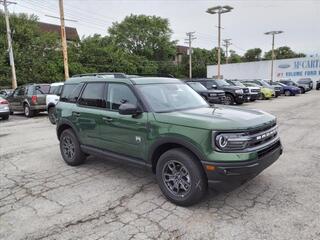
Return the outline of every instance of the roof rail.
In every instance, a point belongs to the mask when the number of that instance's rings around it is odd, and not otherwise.
[[[115,77],[113,78],[127,78],[127,77],[125,73],[113,72],[103,72],[99,73],[92,73],[78,74],[71,76],[74,77],[81,77],[94,76],[103,78],[103,76],[112,75]]]

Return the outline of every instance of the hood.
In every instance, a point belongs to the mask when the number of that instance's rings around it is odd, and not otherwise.
[[[209,93],[215,93],[217,94],[222,93],[226,93],[222,90],[219,90],[211,89],[206,91]]]
[[[155,119],[160,122],[169,124],[206,129],[211,130],[245,130],[252,129],[266,125],[267,125],[276,121],[276,118],[272,115],[267,113],[260,110],[256,110],[246,109],[238,107],[224,106],[218,106],[220,107],[206,108],[201,108],[178,111],[166,113],[154,113]]]
[[[231,86],[221,86],[220,88],[227,90],[235,90],[242,89],[242,88],[238,86],[234,86],[230,85]]]

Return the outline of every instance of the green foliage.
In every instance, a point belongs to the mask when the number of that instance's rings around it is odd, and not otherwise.
[[[61,54],[62,53],[56,49],[59,49],[59,43],[58,38],[55,34],[43,33],[40,32],[37,24],[37,17],[33,15],[29,16],[22,14],[16,15],[14,14],[10,16],[10,22],[12,33],[13,45],[16,69],[17,80],[19,85],[29,82],[52,82],[61,80],[63,77],[63,68]],[[0,51],[4,53],[0,58],[0,86],[10,86],[11,72],[9,64],[9,59],[7,49],[7,43],[6,34],[1,34],[0,39]],[[1,11],[0,14],[0,33],[6,33],[4,15]]]
[[[275,59],[283,59],[292,58],[305,57],[306,55],[302,53],[297,53],[292,50],[291,49],[291,48],[287,46],[284,46],[274,49]],[[264,54],[264,59],[269,60],[273,59],[272,58],[272,49]]]
[[[231,63],[238,63],[242,62],[242,57],[235,52],[234,50],[230,50],[230,55],[228,59],[228,62]]]
[[[261,60],[261,56],[262,50],[259,48],[255,48],[247,50],[243,57],[243,61],[246,62],[259,61]]]

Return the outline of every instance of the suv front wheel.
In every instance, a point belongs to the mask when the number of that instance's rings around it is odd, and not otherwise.
[[[189,206],[195,203],[199,202],[206,192],[207,190],[207,182],[205,174],[203,170],[202,166],[197,158],[187,151],[181,148],[177,148],[168,151],[161,155],[158,161],[156,169],[156,174],[158,183],[160,188],[165,196],[172,202],[178,205],[185,206]]]
[[[60,137],[60,148],[61,154],[64,160],[68,165],[75,166],[79,165],[83,163],[85,159],[85,155],[82,151],[80,147],[80,144],[72,129],[67,129],[62,132],[62,133]]]

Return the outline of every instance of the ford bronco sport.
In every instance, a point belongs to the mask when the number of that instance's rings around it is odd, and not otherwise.
[[[62,91],[60,100],[56,106],[57,128],[57,136],[59,140],[62,157],[67,164],[74,166],[83,163],[87,155],[101,156],[115,161],[138,165],[150,169],[155,173],[160,188],[165,196],[173,203],[184,206],[192,205],[200,200],[206,192],[208,185],[216,187],[233,184],[238,185],[254,177],[278,159],[282,152],[282,148],[278,134],[275,117],[262,111],[243,109],[236,107],[226,106],[210,107],[208,103],[188,85],[177,79],[152,77],[117,79],[104,79],[93,77],[75,77],[66,81]]]

